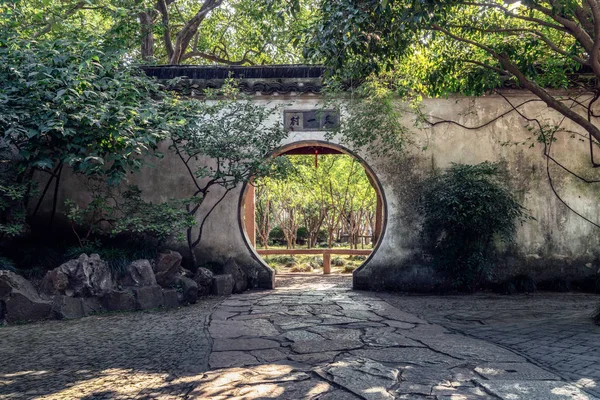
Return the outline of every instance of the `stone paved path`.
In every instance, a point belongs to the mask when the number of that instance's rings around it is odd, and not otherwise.
[[[232,297],[220,304],[212,315],[209,330],[213,343],[209,364],[211,368],[204,381],[190,393],[190,397],[219,399],[239,398],[330,399],[507,399],[541,400],[560,399],[590,399],[594,398],[552,373],[529,362],[523,357],[496,345],[449,331],[439,325],[429,323],[388,303],[376,294],[353,291],[323,280],[303,286],[291,280],[288,286],[275,291],[247,293]]]
[[[74,321],[57,321],[0,328],[0,399],[24,398],[65,399],[161,398],[166,399],[348,399],[426,399],[430,400],[493,399],[549,400],[554,399],[596,399],[559,376],[533,364],[521,355],[486,341],[459,334],[417,316],[422,309],[409,313],[410,302],[395,308],[393,299],[373,293],[350,291],[349,277],[321,278],[300,278],[278,277],[278,290],[248,292],[225,299],[209,298],[196,305],[173,311],[96,316]]]
[[[574,293],[536,293],[532,295],[503,296],[488,294],[444,297],[432,296],[403,296],[392,294],[380,294],[383,298],[399,308],[414,313],[431,322],[437,323],[456,331],[507,347],[556,373],[566,380],[575,383],[597,397],[600,397],[600,327],[591,323],[590,315],[600,299],[597,295]]]

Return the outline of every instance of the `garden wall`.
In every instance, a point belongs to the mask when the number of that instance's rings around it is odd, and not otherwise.
[[[383,236],[376,251],[364,265],[354,272],[354,287],[360,289],[409,289],[422,290],[434,287],[439,281],[421,250],[418,232],[419,218],[415,210],[415,203],[421,181],[436,168],[445,168],[454,162],[474,164],[486,161],[502,161],[506,163],[516,194],[535,219],[520,227],[515,244],[503,249],[494,276],[497,281],[524,272],[539,281],[555,277],[575,278],[595,274],[600,267],[600,230],[568,209],[553,192],[548,179],[549,172],[557,193],[575,210],[595,222],[600,222],[600,188],[575,178],[553,162],[547,167],[542,144],[536,142],[534,134],[525,127],[526,121],[513,111],[505,116],[479,129],[466,129],[455,124],[441,124],[423,129],[413,126],[414,116],[406,115],[404,122],[413,132],[405,155],[398,159],[379,159],[362,150],[356,152],[371,168],[381,183],[385,203]],[[240,207],[243,187],[239,187],[228,194],[207,220],[204,237],[197,251],[198,260],[224,262],[231,257],[247,268],[253,286],[269,288],[274,286],[274,272],[267,267],[250,247],[240,223],[241,218]],[[164,158],[152,161],[154,166],[145,168],[129,179],[142,189],[146,199],[157,202],[172,198],[189,196],[194,189],[180,160],[168,150],[168,144],[163,144]],[[510,109],[510,105],[501,96],[487,96],[476,98],[426,99],[423,104],[426,115],[455,121],[467,127],[482,125]],[[588,142],[573,132],[559,132],[550,153],[558,162],[589,178],[599,177],[590,166]],[[297,110],[318,108],[319,95],[306,94],[256,96],[255,101]],[[68,176],[59,194],[59,204],[68,198],[83,203],[88,199],[79,177]],[[540,102],[530,102],[519,109],[530,118],[559,121],[559,117]],[[303,141],[325,140],[323,132],[292,132],[282,145]],[[511,101],[516,105],[530,98],[523,92],[506,93]],[[221,195],[215,189],[202,206],[205,213]],[[561,126],[570,131],[580,132],[566,120]]]

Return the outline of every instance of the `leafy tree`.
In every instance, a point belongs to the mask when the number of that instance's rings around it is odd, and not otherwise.
[[[0,139],[19,155],[19,172],[31,177],[34,171],[48,175],[34,213],[38,210],[50,188],[54,182],[53,218],[57,203],[58,190],[64,168],[69,167],[73,172],[87,176],[103,176],[112,184],[120,182],[129,171],[137,170],[143,163],[143,156],[154,153],[159,142],[167,136],[170,121],[161,115],[161,97],[165,97],[158,84],[128,63],[124,55],[119,52],[105,53],[97,49],[94,43],[51,40],[36,42],[11,37],[0,40],[0,80],[4,83],[0,88]]]
[[[187,200],[171,200],[155,204],[143,200],[141,190],[133,185],[129,185],[122,191],[98,179],[91,179],[86,186],[91,196],[91,201],[82,208],[72,201],[67,200],[67,217],[71,223],[73,232],[81,248],[88,246],[92,241],[94,234],[109,234],[113,236],[124,234],[140,242],[150,237],[156,239],[160,247],[169,237],[175,237],[183,241],[183,231],[195,225],[195,221],[186,211]],[[79,232],[83,227],[83,233]]]
[[[277,112],[277,108],[257,104],[240,94],[233,82],[229,81],[218,93],[210,92],[202,100],[188,99],[175,99],[165,107],[165,115],[180,116],[178,124],[170,133],[171,147],[186,169],[190,184],[194,191],[186,208],[189,216],[196,216],[205,199],[214,191],[216,196],[211,206],[203,214],[197,228],[188,227],[186,237],[191,257],[195,264],[195,249],[201,241],[205,224],[211,214],[229,192],[245,181],[267,175],[277,176],[287,171],[285,159],[268,157],[288,134],[279,123],[272,123],[270,118]]]
[[[149,62],[168,64],[200,63],[240,65],[245,64],[291,63],[301,61],[302,55],[297,38],[310,20],[315,0],[203,0],[198,2],[178,0],[91,0],[83,1],[33,0],[28,2],[10,1],[0,4],[0,11],[4,12],[3,22],[24,38],[46,39],[94,37],[103,39],[105,45],[127,50],[130,56]]]
[[[491,269],[491,256],[493,248],[493,240],[497,238],[504,241],[511,241],[517,224],[529,218],[525,210],[520,204],[502,178],[503,171],[498,164],[483,163],[475,165],[454,164],[442,173],[431,177],[424,184],[419,209],[424,218],[422,233],[428,251],[432,254],[434,266],[451,278],[456,286],[461,289],[472,291]]]
[[[279,158],[289,158],[292,168],[283,179],[264,178],[254,181],[261,189],[257,198],[257,210],[263,209],[268,201],[272,217],[281,230],[289,247],[294,247],[298,231],[306,230],[309,248],[314,247],[322,236],[324,227],[326,231],[325,237],[331,248],[334,240],[340,236],[340,230],[350,235],[351,246],[356,247],[359,235],[367,235],[372,232],[367,218],[369,212],[373,212],[376,204],[376,194],[367,177],[366,172],[353,157],[346,155],[320,155],[318,159],[318,167],[315,167],[315,160],[313,156],[284,156]],[[257,225],[261,224],[261,217],[257,214]]]
[[[528,90],[553,109],[578,125],[587,132],[590,141],[600,141],[600,131],[594,106],[600,96],[600,89],[594,82],[600,78],[600,7],[596,0],[577,2],[567,0],[506,3],[501,1],[425,0],[343,0],[321,3],[320,14],[311,35],[307,52],[315,60],[326,62],[344,77],[363,77],[373,73],[395,70],[395,79],[406,91],[431,95],[442,95],[450,93],[480,94],[510,81]],[[564,88],[569,86],[578,86],[588,91],[589,95],[572,98],[554,96],[550,88]],[[580,72],[590,73],[592,77],[589,85],[585,80],[575,79]],[[540,123],[539,129],[542,136],[544,127]]]

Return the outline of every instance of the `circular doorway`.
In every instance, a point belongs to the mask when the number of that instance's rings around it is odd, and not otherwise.
[[[337,171],[326,170],[336,164],[351,165],[350,170],[358,183],[361,179],[366,180],[372,193],[372,203],[365,207],[355,207],[354,199],[355,195],[347,186],[345,195],[325,205],[328,214],[320,226],[326,229],[314,229],[319,227],[319,217],[312,225],[306,215],[289,223],[295,208],[279,209],[276,214],[271,209],[271,219],[265,217],[264,203],[262,193],[257,197],[257,190],[269,185],[259,182],[246,183],[241,193],[239,218],[240,226],[247,245],[255,259],[263,265],[279,273],[350,273],[367,264],[372,258],[379,246],[385,233],[386,217],[386,204],[384,194],[377,176],[362,158],[342,146],[322,141],[302,141],[282,146],[270,156],[282,156],[294,158],[296,163],[305,166],[312,164],[320,177],[327,179],[328,173],[340,173],[338,166]],[[279,192],[287,198],[294,198],[294,191],[284,188]],[[324,182],[328,192],[332,191],[331,179]],[[304,186],[299,192],[310,192],[312,188]],[[335,197],[333,193],[329,193],[330,197]]]

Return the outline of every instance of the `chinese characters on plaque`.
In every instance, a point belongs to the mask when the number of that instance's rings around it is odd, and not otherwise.
[[[297,111],[284,111],[284,121],[286,129],[292,131],[318,131],[331,130],[337,128],[339,125],[340,118],[338,110],[305,110]]]

